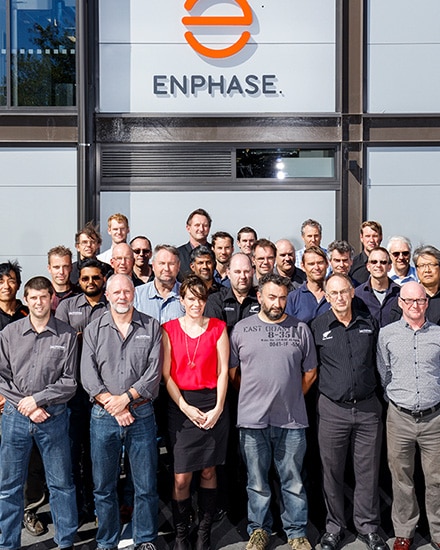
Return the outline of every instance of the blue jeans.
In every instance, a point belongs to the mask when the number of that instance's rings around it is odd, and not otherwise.
[[[289,539],[306,536],[306,530],[308,515],[307,500],[301,477],[301,470],[306,447],[305,429],[288,429],[269,426],[263,429],[240,428],[239,433],[241,450],[247,469],[248,517],[248,531],[249,535],[256,529],[261,528],[270,535],[272,526],[272,518],[270,510],[271,492],[269,481],[269,471],[273,460],[279,478],[281,491],[281,517],[284,529]]]
[[[70,453],[70,442],[68,432],[68,416],[65,404],[49,406],[46,410],[51,416],[43,423],[34,423],[17,411],[14,406],[6,402],[3,413],[2,424],[0,486],[0,548],[14,550],[21,547],[21,532],[24,509],[23,490],[26,479],[30,454],[34,439],[38,447],[43,461],[50,498],[50,506],[53,519],[55,534],[54,539],[57,545],[63,548],[71,546],[74,541],[78,523],[75,493],[75,488],[73,483]]]
[[[96,540],[99,548],[107,549],[117,547],[120,535],[119,507],[117,489],[121,450],[125,446],[129,459],[134,487],[133,537],[136,545],[145,542],[152,542],[157,538],[158,520],[158,498],[156,486],[157,458],[156,427],[152,403],[146,403],[133,410],[134,423],[126,427],[119,426],[116,420],[99,405],[93,405],[91,419],[91,453],[93,469],[94,493],[98,525]]]

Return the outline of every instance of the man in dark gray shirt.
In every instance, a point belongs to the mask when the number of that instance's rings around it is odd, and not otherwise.
[[[156,428],[152,401],[157,396],[161,374],[161,335],[159,323],[154,319],[133,309],[134,287],[130,276],[120,274],[110,277],[107,284],[106,296],[111,307],[104,315],[90,324],[84,331],[81,365],[81,377],[83,385],[94,403],[91,420],[91,444],[96,512],[98,518],[97,543],[99,549],[117,549],[120,533],[119,509],[117,491],[117,477],[121,450],[124,443],[129,456],[135,482],[133,525],[133,536],[136,550],[154,550],[153,541],[157,538],[158,500],[156,485],[157,449],[156,440]]]
[[[34,277],[27,282],[24,289],[24,297],[29,309],[29,316],[8,325],[0,334],[0,394],[6,397],[2,421],[0,485],[0,547],[14,550],[21,547],[21,522],[23,515],[23,487],[33,442],[37,444],[42,457],[46,476],[55,531],[55,541],[61,549],[71,549],[77,528],[77,513],[71,465],[66,403],[74,395],[76,388],[75,374],[76,368],[76,338],[75,331],[51,315],[51,299],[54,291],[50,281],[44,277]]]
[[[92,469],[90,454],[90,422],[91,404],[88,396],[79,380],[76,394],[68,403],[70,413],[69,418],[69,433],[71,440],[71,451],[73,472],[77,498],[77,503],[80,522],[87,521],[95,518],[93,492]],[[81,262],[78,277],[79,287],[83,293],[61,301],[55,313],[57,318],[69,324],[77,333],[79,347],[78,362],[82,345],[82,334],[85,328],[89,323],[103,315],[107,310],[107,300],[105,296],[105,275],[109,266],[96,259],[86,259]]]
[[[402,319],[381,329],[379,336],[377,362],[379,371],[389,404],[387,415],[387,438],[388,462],[392,478],[393,490],[392,518],[395,534],[394,550],[408,550],[412,544],[420,513],[415,492],[414,478],[415,450],[419,447],[426,489],[425,501],[432,545],[435,549],[440,550],[440,472],[439,468],[440,442],[440,327],[426,320],[428,300],[424,286],[415,282],[408,282],[402,286],[398,304],[402,310]]]

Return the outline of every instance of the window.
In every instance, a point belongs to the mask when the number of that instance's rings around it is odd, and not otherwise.
[[[278,148],[276,149],[237,149],[236,153],[237,165],[237,178],[242,178],[273,179],[282,180],[296,178],[300,179],[315,178],[335,178],[335,149],[287,148]]]
[[[6,2],[2,2],[0,10],[0,30],[2,34],[0,77],[1,75],[1,105],[12,107],[73,107],[76,102],[76,62],[76,43],[75,0],[7,0],[9,4],[10,21],[8,26],[6,19]],[[10,55],[10,72],[7,68],[6,53]]]

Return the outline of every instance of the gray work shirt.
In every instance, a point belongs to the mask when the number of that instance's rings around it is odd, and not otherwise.
[[[135,388],[142,398],[154,399],[157,395],[162,372],[161,349],[161,331],[159,323],[149,316],[134,310],[132,321],[124,340],[109,311],[86,327],[83,334],[83,347],[81,359],[81,379],[84,387],[93,400],[96,395],[108,392],[113,395],[121,395],[131,387]]]
[[[31,323],[29,317],[16,321],[5,327],[0,333],[0,393],[16,407],[22,398],[29,396],[33,396],[38,407],[65,403],[74,396],[76,389],[76,358],[77,352],[76,333],[70,326],[52,316],[42,333],[37,333]]]
[[[92,307],[84,294],[79,294],[79,295],[63,300],[59,305],[56,311],[55,316],[59,319],[67,323],[78,332],[83,332],[84,328],[94,320],[102,316],[105,311],[107,310],[108,304],[104,294],[96,305]]]
[[[413,330],[403,318],[398,321],[390,324],[380,329],[377,354],[377,365],[383,386],[389,399],[399,406],[414,411],[426,410],[440,403],[440,326],[427,321],[419,330]]]
[[[302,387],[302,376],[304,372],[315,369],[317,365],[316,353],[312,335],[307,325],[295,318],[289,316],[281,323],[268,323],[261,320],[257,314],[236,323],[231,335],[231,348],[230,367],[241,367],[241,380],[238,405],[238,426],[248,428],[265,428],[269,426],[294,429],[306,427],[308,423]]]
[[[169,321],[183,316],[185,312],[180,302],[180,294],[179,296],[180,283],[176,281],[169,295],[164,299],[158,292],[153,281],[136,287],[135,292],[135,296],[134,307],[139,311],[151,316],[158,321],[161,325]]]

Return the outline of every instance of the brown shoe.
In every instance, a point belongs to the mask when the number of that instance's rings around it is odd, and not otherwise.
[[[35,513],[31,511],[27,511],[24,513],[23,524],[26,530],[30,535],[35,536],[41,536],[47,532],[47,528],[43,524]]]
[[[412,544],[413,540],[414,539],[410,538],[396,537],[396,538],[393,545],[393,550],[409,550]]]

